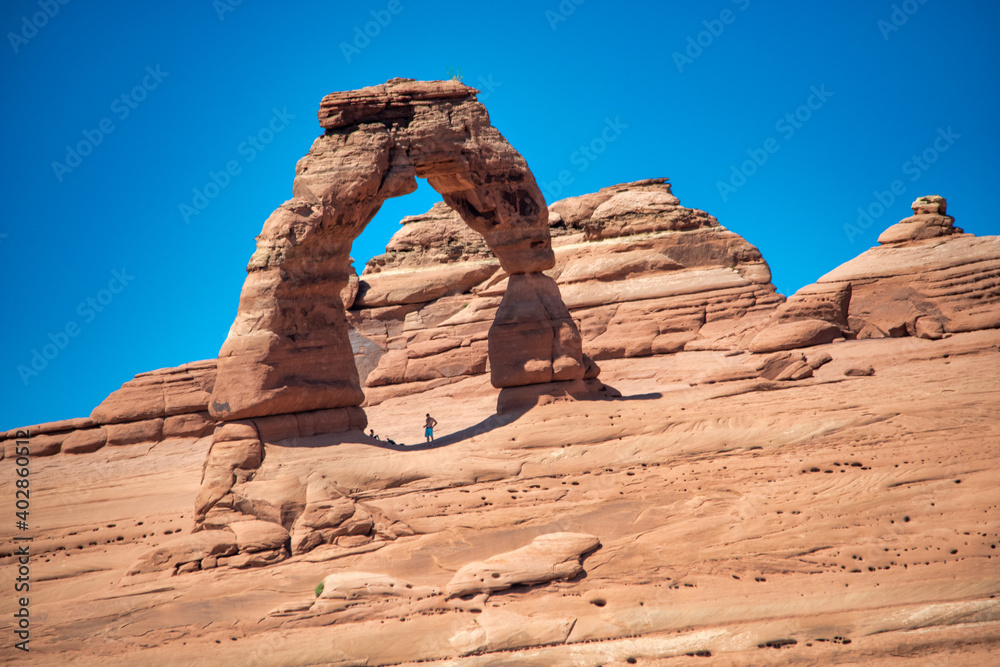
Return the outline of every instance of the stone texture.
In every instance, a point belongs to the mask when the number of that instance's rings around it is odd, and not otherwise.
[[[317,435],[313,446],[265,445],[266,457],[252,478],[229,491],[241,523],[250,509],[296,520],[324,491],[308,478],[321,475],[347,495],[330,499],[330,524],[343,525],[346,503],[371,506],[414,530],[393,540],[358,534],[364,545],[324,544],[283,561],[276,550],[241,553],[232,529],[194,533],[209,544],[181,546],[192,525],[191,504],[210,439],[179,438],[142,453],[107,447],[94,455],[40,458],[32,468],[32,483],[48,490],[32,496],[33,574],[66,594],[32,599],[32,613],[46,619],[37,662],[124,664],[243,664],[249,654],[282,664],[420,664],[451,661],[558,665],[684,662],[689,652],[710,651],[720,664],[773,662],[991,664],[999,616],[993,511],[1000,425],[990,410],[999,396],[993,377],[1000,331],[982,330],[931,340],[910,337],[856,340],[775,355],[833,357],[808,379],[780,382],[753,378],[694,385],[695,373],[729,363],[755,364],[770,356],[706,350],[605,361],[600,378],[624,391],[628,400],[552,402],[512,419],[491,416],[496,394],[485,376],[390,400],[366,410],[377,432],[401,442],[413,442],[427,410],[440,420],[442,447],[391,447],[350,434],[335,439]],[[565,530],[596,536],[603,546],[583,559],[584,575],[447,599],[442,592],[461,569],[528,545],[538,536]],[[319,603],[312,590],[328,575],[362,571],[403,583],[406,594],[379,593],[362,579],[357,597]],[[122,577],[145,552],[171,547],[148,573]],[[798,640],[780,651],[757,647],[780,637]],[[872,377],[844,377],[845,370],[873,366]],[[72,525],[46,519],[71,512]],[[245,428],[228,428],[227,436],[243,438]]]
[[[904,219],[884,231],[877,240],[881,244],[904,243],[954,234],[960,234],[964,231],[954,227],[954,218],[946,215],[947,201],[938,195],[919,197],[911,206],[914,215]]]
[[[782,300],[770,283],[770,271],[757,249],[704,212],[681,207],[665,178],[623,184],[551,204],[548,221],[557,264],[545,273],[554,279],[572,320],[578,324],[584,356],[599,360],[675,353],[686,348],[731,349],[744,347]],[[462,376],[486,373],[484,354],[474,350],[485,339],[511,284],[511,277],[501,269],[476,285],[427,303],[382,302],[377,308],[358,303],[347,315],[357,342],[353,348],[369,406],[391,397],[429,389],[428,382],[453,382]],[[383,254],[370,260],[361,278],[375,289],[382,280],[390,281],[376,292],[386,294],[400,275],[409,275],[415,281],[407,287],[414,294],[424,289],[419,281],[433,281],[437,271],[448,270],[464,276],[483,263],[490,252],[482,238],[470,233],[458,214],[439,203],[424,215],[407,217]],[[549,366],[531,366],[552,357],[550,333],[553,321],[512,334],[508,343],[493,342],[497,349],[528,343],[529,356],[522,360],[490,359],[490,373],[511,378],[548,378]],[[514,288],[522,295],[540,311],[532,280],[516,279]],[[474,348],[471,356],[454,347],[455,341]],[[494,324],[494,334],[506,331]],[[509,303],[519,303],[512,292]]]
[[[501,415],[514,413],[519,414],[538,406],[557,402],[570,401],[612,400],[621,397],[621,393],[615,389],[593,379],[566,381],[535,385],[507,387],[501,390],[496,402],[496,412]]]
[[[294,441],[299,438],[306,438],[321,434],[334,434],[354,430],[363,431],[367,424],[364,411],[359,408],[339,408],[257,418],[252,421],[261,440],[267,442],[276,442],[286,440]]]
[[[237,546],[240,552],[251,553],[265,551],[274,551],[284,548],[289,539],[289,533],[280,524],[258,520],[231,522],[227,528],[235,535]]]
[[[386,199],[414,192],[417,176],[425,178],[470,227],[480,234],[508,274],[535,274],[554,266],[545,202],[525,162],[492,125],[484,107],[474,99],[477,91],[456,81],[430,82],[395,79],[379,86],[328,95],[320,104],[319,121],[325,131],[297,166],[292,198],[267,219],[250,262],[237,316],[219,356],[219,371],[209,411],[214,418],[227,420],[361,405],[363,400],[353,356],[341,295],[348,282],[350,245]],[[458,276],[449,269],[433,271],[434,279],[415,290],[406,276],[394,281],[391,275],[373,286],[362,276],[356,303],[374,305],[423,302],[469,287],[493,272],[491,263],[470,272],[463,266]]]
[[[918,198],[913,205],[915,215],[899,224],[914,225],[918,222],[943,231],[939,234],[902,237],[869,250],[819,278],[814,289],[851,284],[848,318],[849,331],[859,338],[872,338],[918,336],[933,339],[958,330],[968,331],[1000,327],[998,308],[1000,304],[1000,237],[976,237],[951,226],[952,219],[944,216],[946,201],[938,196]]]
[[[146,443],[153,444],[163,440],[163,425],[165,421],[161,418],[111,424],[107,424],[103,428],[107,435],[107,446],[120,446]]]
[[[226,496],[241,477],[245,479],[248,474],[260,466],[264,457],[264,448],[258,436],[256,428],[252,422],[246,420],[238,422],[227,422],[216,427],[211,447],[204,462],[200,489],[195,500],[195,522],[199,528],[217,528],[221,522],[211,520],[208,516],[210,511]]]
[[[387,245],[385,254],[374,257],[366,264],[365,273],[370,276],[394,269],[417,269],[455,263],[488,262],[499,268],[499,264],[482,235],[472,229],[457,212],[442,201],[435,204],[424,214],[404,217],[400,222],[401,228],[391,239]]]
[[[489,593],[521,584],[535,584],[554,580],[571,578],[583,572],[582,558],[600,546],[600,540],[592,535],[573,533],[552,533],[537,537],[527,546],[480,561],[469,563],[457,572],[449,583],[446,590],[448,595],[457,597],[477,593]]]
[[[60,452],[66,435],[58,433],[32,436],[29,440],[30,455],[34,457],[41,457],[52,456]]]
[[[94,428],[92,429],[83,429],[74,431],[67,436],[62,445],[62,452],[68,454],[80,454],[93,452],[105,446],[107,442],[107,434],[104,428]]]
[[[749,341],[748,349],[752,352],[770,352],[808,347],[827,343],[842,337],[849,328],[848,316],[851,293],[851,283],[814,284],[803,287],[777,307],[760,332]]]
[[[67,419],[28,426],[18,428],[7,431],[4,437],[7,439],[16,439],[18,431],[26,431],[30,436],[66,432],[74,430],[96,426],[96,422],[89,418],[78,418],[74,419]]]
[[[449,643],[463,656],[475,654],[497,652],[516,649],[525,645],[538,646],[561,644],[566,641],[577,620],[574,616],[562,615],[536,614],[524,615],[497,609],[488,609],[476,617],[474,621],[449,638]]]
[[[166,438],[181,437],[200,437],[210,432],[214,425],[207,412],[209,397],[214,384],[216,360],[191,362],[175,368],[167,368],[139,374],[110,395],[93,410],[90,418],[68,419],[12,430],[7,435],[11,440],[18,430],[28,430],[33,440],[37,436],[47,435],[40,456],[62,453],[77,454],[93,453],[107,445],[155,444]]]
[[[156,548],[145,553],[129,566],[126,571],[126,576],[145,575],[175,575],[181,567],[190,563],[195,563],[194,570],[200,569],[200,562],[206,558],[232,555],[238,551],[234,534],[227,530],[201,532],[170,539]]]
[[[760,353],[808,347],[828,343],[842,336],[840,328],[823,320],[813,319],[807,319],[770,325],[754,337],[748,347],[751,352]]]
[[[494,415],[496,392],[483,374],[423,381],[420,393],[391,395],[365,411],[375,431],[398,442],[417,442],[428,410],[440,421],[437,443],[405,446],[369,439],[353,429],[328,433],[330,425],[351,424],[353,411],[320,410],[225,422],[209,438],[165,437],[169,415],[113,425],[62,424],[37,435],[59,445],[162,422],[163,435],[147,446],[102,448],[95,456],[51,456],[32,463],[32,579],[57,584],[33,592],[31,612],[44,629],[29,664],[243,664],[255,655],[275,664],[679,664],[710,653],[721,664],[994,664],[1000,618],[996,489],[1000,444],[996,374],[1000,344],[996,239],[957,234],[881,245],[842,267],[780,312],[729,286],[713,250],[700,269],[672,269],[674,258],[594,256],[594,277],[582,261],[560,286],[611,283],[690,271],[693,292],[681,280],[635,292],[669,291],[684,307],[644,310],[618,356],[603,361],[600,378],[625,394],[614,400],[541,400],[528,412]],[[390,332],[388,306],[357,310],[383,323],[384,351],[405,353],[404,381],[412,363],[426,364],[487,343],[486,332],[509,280],[502,270],[465,294],[398,306],[398,331]],[[751,355],[744,349],[762,328],[818,322],[844,330],[834,303],[849,284],[846,340],[805,349]],[[232,475],[204,521],[192,522],[191,501],[211,468]],[[574,215],[592,216],[605,200],[601,194],[564,207],[558,239],[583,238]],[[553,398],[556,387],[586,387],[582,380],[502,389]],[[695,248],[718,228],[664,232]],[[649,297],[587,307],[605,318]],[[654,331],[673,352],[643,356]],[[312,588],[332,575],[327,598],[315,598]],[[9,521],[0,537],[9,544],[21,532]],[[583,347],[599,332],[583,327]],[[564,544],[554,531],[574,531]],[[558,260],[548,276],[560,281]]]
[[[542,274],[516,274],[511,276],[489,333],[489,345],[491,364],[491,383],[498,388],[539,384],[552,382],[578,380],[583,378],[585,366],[582,360],[582,347],[580,334],[561,299],[555,281]]]
[[[800,289],[777,308],[771,320],[771,324],[809,320],[819,320],[827,322],[844,330],[848,329],[848,314],[851,295],[851,283],[831,283],[829,284],[811,284]]]
[[[213,431],[215,423],[206,412],[191,413],[166,417],[163,424],[163,438],[180,437],[201,437]]]
[[[143,420],[206,411],[214,384],[216,365],[215,359],[190,363],[179,367],[162,369],[139,374],[110,395],[91,412],[91,420],[101,424],[109,424]]]
[[[323,589],[317,600],[329,609],[328,603],[340,603],[346,608],[347,604],[362,601],[378,600],[387,597],[410,597],[440,595],[440,590],[428,587],[416,587],[407,581],[387,575],[368,572],[351,572],[332,573],[323,579]]]
[[[937,341],[949,333],[1000,327],[1000,240],[996,237],[977,238],[953,226],[954,219],[945,215],[947,204],[943,197],[935,195],[916,199],[912,206],[915,215],[890,228],[879,238],[881,245],[865,252],[804,287],[779,307],[749,345],[750,351],[765,352],[817,345],[845,336],[864,340],[913,336]]]
[[[466,262],[456,265],[446,265],[416,269],[405,269],[394,271],[384,271],[378,274],[378,281],[361,280],[358,298],[354,301],[357,306],[369,308],[405,304],[420,304],[434,301],[444,296],[463,293],[495,274],[499,267],[496,262],[487,261],[483,262]]]

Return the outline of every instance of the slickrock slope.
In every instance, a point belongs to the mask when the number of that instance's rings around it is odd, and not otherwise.
[[[367,408],[371,427],[407,447],[355,436],[335,444],[317,438],[271,445],[256,479],[275,485],[286,475],[324,474],[350,503],[408,526],[412,534],[327,545],[271,565],[241,569],[222,564],[241,536],[232,529],[228,544],[203,546],[202,569],[145,580],[127,568],[192,531],[192,504],[210,438],[170,438],[154,445],[110,446],[88,455],[43,457],[32,461],[32,653],[17,657],[26,664],[67,663],[90,665],[369,664],[556,665],[701,664],[687,654],[709,652],[719,664],[992,664],[1000,639],[1000,499],[998,492],[1000,331],[993,329],[932,340],[912,337],[845,341],[811,348],[833,358],[797,383],[751,379],[692,385],[703,369],[725,368],[740,358],[709,350],[605,361],[603,376],[624,398],[542,405],[518,417],[492,416],[496,395],[485,375]],[[446,599],[446,591],[460,572],[472,570],[485,580],[519,570],[511,554],[561,532],[588,535],[601,543],[581,542],[578,575]],[[426,410],[441,422],[435,446],[416,445]],[[1,632],[11,633],[12,599],[3,597]],[[864,363],[876,369],[871,376],[845,377],[844,371]],[[0,575],[11,581],[16,566],[6,557]],[[313,588],[325,580],[330,588],[318,602]],[[279,545],[261,534],[254,549]],[[15,657],[8,645],[0,653],[5,661]]]
[[[704,212],[681,206],[666,179],[652,179],[605,188],[598,192],[557,202],[549,206],[549,224],[557,264],[545,273],[554,279],[571,314],[580,324],[585,354],[597,360],[645,356],[689,349],[728,349],[742,347],[782,300],[770,283],[770,271],[757,249]],[[436,204],[427,214],[405,218],[382,255],[372,259],[361,275],[359,295],[348,312],[356,358],[366,389],[367,406],[389,397],[440,386],[488,371],[486,336],[508,284],[508,275],[491,256],[484,241],[443,204]]]
[[[860,337],[769,354],[707,349],[603,361],[603,380],[624,394],[620,399],[549,403],[523,413],[494,415],[495,391],[483,374],[419,393],[390,397],[366,410],[381,442],[353,433],[332,439],[316,416],[297,415],[294,438],[274,441],[293,426],[262,422],[256,433],[262,454],[212,516],[219,529],[194,533],[193,506],[209,450],[242,435],[233,423],[215,437],[175,436],[99,449],[84,455],[41,456],[32,460],[32,653],[24,655],[5,645],[0,656],[30,664],[367,664],[555,665],[700,664],[709,654],[717,664],[992,664],[1000,643],[1000,497],[996,490],[1000,442],[1000,328],[907,337],[905,323],[892,337]],[[909,274],[913,285],[942,270],[962,275],[944,303],[966,303],[946,312],[993,312],[989,259],[965,251],[997,240],[953,234],[876,247],[833,273],[851,276],[849,288],[808,287],[773,314],[770,327],[813,319],[834,324],[850,338],[852,305],[865,288]],[[168,418],[161,391],[193,386],[173,371],[143,375],[101,405],[125,405],[138,422]],[[92,419],[43,424],[30,439],[32,452],[53,454],[50,439],[109,428],[114,417],[102,426]],[[938,261],[887,264],[873,277],[869,256],[907,257],[914,249]],[[434,445],[416,444],[426,410],[442,423]],[[13,579],[17,563],[6,556],[0,574]],[[13,619],[13,599],[5,596],[0,614]]]

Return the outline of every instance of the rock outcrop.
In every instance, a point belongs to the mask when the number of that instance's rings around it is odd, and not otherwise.
[[[780,306],[763,330],[750,343],[751,351],[762,352],[811,346],[843,337],[864,339],[912,336],[929,339],[938,339],[953,333],[1000,327],[1000,237],[977,237],[953,226],[954,219],[946,215],[947,200],[937,195],[918,198],[911,206],[914,214],[886,230],[879,238],[879,244],[823,276],[814,284],[804,287]]]
[[[449,596],[456,597],[484,593],[488,594],[517,585],[537,584],[559,579],[569,579],[581,574],[584,570],[581,562],[584,556],[600,547],[600,540],[592,535],[572,533],[552,533],[538,537],[529,544],[519,549],[467,564],[456,573],[445,590]]]
[[[582,377],[574,362],[579,345],[585,361],[582,379],[596,378],[598,369],[586,361],[670,353],[685,349],[728,349],[743,346],[782,300],[770,282],[770,271],[757,249],[705,212],[681,206],[666,179],[652,179],[605,188],[598,192],[555,202],[549,208],[549,223],[556,264],[544,273],[555,285],[536,277],[511,277],[491,256],[482,238],[470,233],[458,215],[440,203],[423,215],[405,218],[383,254],[369,261],[361,276],[360,296],[348,313],[356,357],[369,406],[389,397],[436,387],[491,370],[502,386]],[[561,295],[573,319],[579,322],[580,340],[569,323],[539,330],[533,342],[502,324],[510,318],[529,321],[552,309],[553,296]],[[488,356],[488,339],[497,347],[523,345],[555,350],[552,365],[520,365],[514,370]]]
[[[124,446],[143,443],[154,443],[173,438],[199,438],[211,432],[216,422],[208,416],[208,404],[215,377],[216,360],[206,360],[138,374],[94,408],[89,418],[68,419],[21,428],[30,434],[32,442],[32,456],[50,456],[61,452],[67,454],[82,454],[95,452],[106,446]],[[15,439],[16,430],[11,430],[4,439],[0,437],[0,451],[4,451],[7,444]]]
[[[552,204],[553,222],[581,232],[568,235],[557,249],[557,267],[553,274],[573,315],[580,320],[586,351],[597,360],[646,356],[686,350],[743,348],[749,330],[758,325],[782,300],[770,282],[771,271],[757,249],[740,236],[722,227],[714,217],[700,210],[682,207],[664,178],[605,188],[596,193]]]
[[[113,424],[153,419],[164,419],[181,415],[205,414],[214,385],[216,372],[216,360],[206,360],[188,363],[176,368],[169,368],[137,374],[135,378],[110,395],[92,411],[90,418],[100,424]]]
[[[496,384],[510,387],[497,403],[501,411],[521,409],[565,397],[614,394],[593,381],[600,369],[589,359],[617,359],[711,349],[769,354],[826,344],[836,340],[911,336],[934,340],[960,332],[1000,327],[1000,248],[996,237],[975,237],[954,226],[941,196],[920,197],[913,205],[914,215],[889,228],[894,232],[881,243],[783,300],[771,285],[768,267],[756,249],[704,212],[680,207],[665,178],[615,186],[552,204],[547,215],[556,265],[541,273],[509,275],[482,236],[442,201],[424,215],[407,217],[383,254],[369,261],[359,279],[351,268],[341,298],[352,305],[346,314],[355,364],[369,405],[492,372]],[[65,420],[26,427],[32,436],[32,456],[91,453],[108,446],[126,446],[207,435],[219,424],[209,413],[217,361],[206,360],[137,375],[95,408],[90,418]],[[362,409],[311,410],[253,419],[267,443],[363,429],[367,423]],[[705,370],[692,379],[700,383],[752,378],[772,380],[809,377],[808,363],[747,361]],[[13,455],[16,429],[0,440],[2,455]],[[523,349],[525,361],[513,361],[500,350]],[[569,318],[558,312],[560,296],[568,306]],[[490,363],[490,330],[498,363]]]
[[[544,199],[526,163],[491,124],[485,107],[474,99],[477,91],[456,81],[432,82],[394,79],[380,86],[327,95],[320,104],[319,123],[325,131],[297,166],[292,198],[268,218],[248,266],[237,317],[221,350],[210,412],[217,419],[225,420],[360,406],[364,400],[353,358],[341,294],[349,281],[350,245],[386,199],[415,191],[417,176],[426,178],[463,220],[482,237],[507,274],[533,276],[554,266]],[[523,344],[492,348],[499,374],[494,377],[495,386],[548,381],[555,377],[583,377],[585,365],[578,346],[572,346],[575,326],[553,285],[544,312],[535,309],[529,322],[503,318],[505,340]],[[375,306],[391,302],[406,304],[425,297],[403,284],[389,281],[382,288],[359,290],[357,301]],[[439,296],[454,288],[455,275],[424,289]]]
[[[947,203],[945,199],[938,195],[919,197],[912,205],[913,215],[886,229],[877,239],[880,244],[902,243],[963,233],[962,229],[954,227],[954,219],[946,214],[947,208]]]

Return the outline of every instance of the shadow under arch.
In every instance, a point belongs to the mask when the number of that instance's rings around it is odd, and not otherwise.
[[[496,412],[476,424],[436,438],[431,442],[422,442],[412,445],[393,443],[365,436],[363,440],[355,440],[372,446],[393,451],[409,452],[430,450],[450,446],[514,423],[523,417],[535,407],[534,403],[525,402],[504,412]],[[570,397],[575,401],[603,401],[612,403],[622,401],[655,400],[663,397],[662,393],[654,392],[625,396],[609,385],[601,385],[601,389]]]

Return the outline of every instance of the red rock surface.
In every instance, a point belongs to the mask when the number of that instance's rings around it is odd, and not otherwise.
[[[88,455],[43,457],[32,462],[32,578],[33,649],[23,664],[243,664],[257,656],[265,664],[456,664],[597,665],[681,661],[690,653],[707,651],[724,664],[992,664],[1000,634],[997,485],[1000,427],[996,414],[1000,330],[983,330],[932,341],[915,337],[851,340],[810,348],[807,359],[831,357],[804,380],[729,379],[708,384],[695,381],[706,370],[727,368],[752,355],[706,350],[605,361],[602,378],[627,400],[554,402],[517,416],[492,417],[495,394],[485,375],[367,408],[369,423],[383,439],[319,436],[269,445],[243,497],[274,525],[275,537],[254,535],[262,519],[247,517],[249,538],[231,529],[194,533],[192,507],[211,438],[169,439],[144,448],[106,447]],[[444,600],[444,592],[464,567],[487,573],[479,563],[511,563],[509,556],[547,535],[570,532],[595,536],[601,547],[581,554],[577,576]],[[375,513],[409,529],[389,539],[362,534],[286,557],[277,546],[282,510],[298,502],[308,507],[295,521],[340,525],[361,506],[369,516],[357,530],[377,523]],[[423,445],[420,426],[427,410],[439,420],[436,446]],[[313,589],[322,581],[337,582],[319,605]],[[873,366],[871,376],[846,377],[845,369]],[[17,565],[7,556],[0,571],[10,581]],[[12,619],[9,595],[0,611]],[[407,446],[386,446],[386,436]]]
[[[946,200],[937,195],[918,198],[912,206],[915,215],[890,228],[892,241],[880,236],[881,246],[872,248],[823,276],[815,284],[804,287],[780,307],[765,329],[754,340],[759,350],[777,349],[780,341],[785,350],[816,342],[807,335],[787,329],[786,322],[794,320],[821,320],[838,327],[849,337],[862,339],[913,336],[931,339],[942,338],[951,333],[1000,327],[1000,237],[976,237],[952,226],[953,219],[945,216]],[[899,229],[928,224],[933,233],[902,233]]]
[[[139,374],[114,392],[92,411],[91,420],[100,424],[110,424],[202,412],[206,410],[215,381],[216,360],[205,360],[186,364],[176,368],[168,368]]]
[[[327,97],[319,116],[328,133],[300,165],[295,197],[265,227],[230,342],[275,331],[250,327],[249,315],[266,311],[270,327],[335,324],[338,336],[314,332],[341,365],[353,354],[366,377],[367,409],[352,403],[317,409],[301,388],[261,400],[260,384],[220,395],[213,360],[138,375],[96,408],[90,419],[65,420],[6,432],[1,465],[13,479],[15,441],[25,437],[32,458],[29,532],[0,526],[3,543],[30,535],[32,652],[0,646],[0,661],[39,664],[611,665],[696,663],[709,654],[722,664],[993,664],[1000,644],[1000,504],[996,490],[1000,449],[1000,237],[975,237],[955,228],[941,196],[919,198],[910,217],[884,233],[881,243],[783,301],[758,250],[704,212],[681,207],[664,178],[625,184],[552,204],[545,232],[508,208],[494,231],[479,236],[441,205],[412,219],[352,285],[345,237],[316,232],[326,187],[352,187],[343,164],[376,170],[386,191],[400,195],[423,169],[467,221],[503,191],[471,189],[463,170],[499,150],[514,165],[520,159],[486,123],[480,152],[432,161],[427,150],[456,127],[410,119],[450,109],[482,122],[465,86],[395,80],[386,86]],[[410,121],[403,148],[366,135],[354,150],[344,136],[378,132],[367,121]],[[333,393],[361,394],[339,368],[317,392],[323,405]],[[290,347],[268,345],[286,367],[326,373]],[[299,321],[275,304],[319,302],[334,304]],[[15,599],[2,597],[0,631],[12,637]],[[12,582],[20,565],[12,549],[0,555],[0,575]],[[439,421],[434,442],[423,442],[422,425],[428,411]],[[247,404],[278,413],[233,419]],[[317,235],[321,252],[301,250],[300,235]],[[289,290],[291,302],[268,301],[270,289]],[[367,159],[376,148],[390,157],[374,166]],[[303,276],[328,278],[317,290]],[[552,249],[531,245],[551,234]]]
[[[544,273],[554,279],[571,316],[578,322],[583,353],[598,360],[668,353],[686,349],[733,349],[745,346],[782,300],[771,285],[769,268],[755,247],[723,227],[708,213],[680,206],[666,179],[652,179],[605,188],[598,192],[556,202],[549,207],[549,222],[557,265]],[[349,312],[357,364],[365,386],[367,406],[391,397],[439,386],[487,372],[486,336],[508,288],[508,274],[489,258],[487,246],[463,224],[458,215],[438,203],[426,214],[403,219],[402,228],[389,242],[386,253],[371,260],[361,276],[362,289],[381,296],[377,303],[360,298]],[[519,372],[546,381],[548,370],[532,375],[523,366]],[[405,295],[395,285],[407,286]],[[534,300],[528,292],[525,303]]]
[[[433,82],[393,79],[385,84],[326,96],[320,104],[319,120],[324,132],[297,166],[292,198],[267,219],[248,267],[237,316],[219,356],[218,373],[209,411],[216,419],[228,420],[357,406],[364,400],[355,366],[341,295],[348,284],[350,245],[386,199],[415,191],[417,176],[426,178],[465,222],[482,237],[506,273],[531,275],[554,266],[544,199],[526,163],[491,124],[485,107],[475,99],[476,91],[456,81]],[[522,327],[526,345],[492,347],[505,373],[494,378],[498,387],[514,382],[542,382],[559,375],[582,375],[585,364],[576,346],[574,358],[567,357],[563,329],[576,327],[563,308]],[[493,271],[479,266],[471,274],[435,273],[435,279],[414,290],[408,279],[385,275],[378,285],[361,284],[354,305],[414,304],[472,286]],[[547,330],[552,348],[544,350],[534,329]]]

